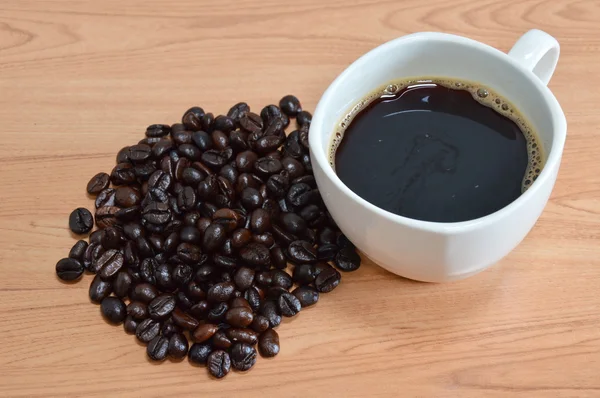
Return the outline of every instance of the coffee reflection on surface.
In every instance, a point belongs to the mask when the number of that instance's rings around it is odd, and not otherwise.
[[[540,144],[536,135],[510,103],[487,88],[462,81],[434,80],[413,81],[389,85],[358,104],[341,123],[331,151],[337,176],[355,193],[376,206],[396,214],[419,220],[439,222],[456,222],[470,220],[488,215],[506,206],[519,197],[541,172],[543,161]]]

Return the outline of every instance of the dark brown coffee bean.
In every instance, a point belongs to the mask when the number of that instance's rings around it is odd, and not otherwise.
[[[115,204],[115,190],[111,188],[106,188],[99,193],[95,200],[95,208],[97,209],[101,207],[108,206],[114,206]]]
[[[280,295],[277,301],[278,308],[280,312],[283,316],[290,317],[295,316],[301,309],[301,304],[299,300],[292,293],[286,292]]]
[[[153,258],[147,258],[142,261],[140,268],[140,276],[142,280],[153,285],[157,284],[156,283],[155,274],[155,270],[158,266],[157,261]]]
[[[179,286],[184,286],[188,284],[192,279],[194,275],[194,269],[190,265],[186,264],[179,264],[174,267],[172,274],[172,279],[175,284]]]
[[[212,322],[213,323],[220,323],[225,320],[225,315],[229,308],[228,304],[226,302],[223,302],[219,303],[211,309],[208,313],[207,317],[208,321]],[[222,282],[225,283],[230,283],[228,282]]]
[[[227,133],[231,131],[235,128],[235,123],[233,119],[227,116],[221,115],[220,115],[215,118],[213,125],[213,129],[216,130],[220,130]]]
[[[120,228],[114,227],[109,227],[104,230],[101,241],[102,246],[107,250],[114,249],[118,249],[122,246],[125,241],[122,233]]]
[[[265,266],[270,264],[270,254],[269,249],[265,246],[261,244],[255,243],[250,243],[243,247],[240,251],[240,256],[243,261],[247,264],[252,267]]]
[[[231,363],[229,354],[222,350],[215,350],[208,356],[207,363],[207,367],[210,375],[218,379],[225,377],[229,372],[231,367]]]
[[[138,325],[138,321],[134,319],[130,316],[127,316],[124,322],[124,331],[129,334],[134,334],[136,330]]]
[[[236,165],[239,171],[243,173],[250,173],[254,170],[254,166],[257,160],[258,160],[258,156],[255,152],[251,151],[243,151],[236,156]]]
[[[91,178],[87,185],[87,192],[90,194],[95,195],[99,193],[104,189],[108,188],[110,181],[110,176],[106,173],[102,172],[97,174]]]
[[[233,343],[240,342],[252,345],[255,345],[258,341],[258,335],[253,330],[246,328],[230,328],[225,331],[227,336]]]
[[[240,125],[242,128],[250,133],[261,133],[263,126],[263,121],[260,116],[251,112],[249,112],[240,119]]]
[[[213,349],[211,344],[207,343],[194,343],[190,348],[188,352],[188,358],[190,362],[195,364],[202,365],[206,364],[209,356]]]
[[[215,348],[222,349],[227,349],[231,347],[232,343],[232,342],[226,334],[224,330],[221,329],[216,332],[212,339],[212,342]]]
[[[282,248],[278,246],[270,248],[270,252],[271,262],[274,267],[278,269],[285,269],[287,266],[287,259],[284,252]]]
[[[335,256],[335,260],[334,265],[339,269],[348,272],[357,270],[360,267],[361,259],[353,246],[346,246],[339,251]]]
[[[250,211],[255,209],[260,208],[263,202],[263,198],[257,188],[248,187],[242,190],[241,196],[241,200],[242,204],[246,210]]]
[[[317,254],[315,249],[309,242],[301,240],[293,241],[288,248],[288,257],[293,263],[299,264],[316,263],[317,259]]]
[[[221,151],[213,149],[206,151],[201,155],[201,159],[203,163],[209,167],[214,170],[218,169],[226,164],[230,161],[233,155],[233,151],[231,148],[227,148]]]
[[[225,318],[226,322],[230,324],[231,326],[243,328],[249,326],[252,322],[254,318],[251,309],[246,308],[242,307],[235,308],[230,308],[226,314]]]
[[[275,150],[282,145],[285,140],[285,135],[278,136],[280,135],[265,135],[257,141],[254,147],[256,151],[262,154],[266,154]]]
[[[168,204],[162,203],[153,202],[148,205],[143,209],[142,214],[144,220],[151,224],[157,225],[161,225],[165,224],[169,222],[171,218],[171,211]]]
[[[99,268],[99,274],[102,278],[106,280],[110,279],[118,273],[121,269],[124,263],[124,259],[123,255],[120,251],[113,249],[107,251],[103,254],[97,259],[97,264],[95,268]]]
[[[56,273],[59,279],[66,281],[73,281],[79,279],[82,275],[84,271],[84,266],[78,260],[71,258],[63,258],[57,262],[56,267]]]
[[[339,251],[338,245],[328,244],[320,245],[317,249],[317,256],[319,261],[331,261],[335,258]],[[344,264],[349,266],[351,264]],[[360,261],[360,258],[357,259]],[[354,249],[349,249],[352,250]]]
[[[202,245],[203,250],[207,252],[211,252],[215,251],[220,248],[227,237],[226,233],[227,229],[223,224],[217,223],[212,223],[204,232],[203,240]]]
[[[110,178],[111,182],[115,185],[129,185],[135,183],[136,177],[132,164],[128,163],[118,163],[113,169],[111,173]]]
[[[104,206],[97,209],[95,215],[95,221],[98,228],[104,229],[113,226],[117,223],[116,214],[119,210],[119,208],[115,206]]]
[[[100,276],[96,275],[93,280],[90,286],[89,291],[89,297],[91,301],[99,305],[105,298],[109,296],[112,291],[112,285],[110,281],[106,281],[100,278]]]
[[[227,232],[230,232],[236,229],[238,225],[242,223],[242,216],[234,210],[226,208],[218,209],[213,215],[212,219],[215,224],[220,224],[225,227]]]
[[[102,300],[101,305],[101,311],[103,316],[109,323],[114,324],[119,324],[123,322],[127,316],[126,307],[125,303],[120,299],[116,297],[107,297]]]
[[[294,213],[284,213],[281,217],[281,223],[287,232],[294,235],[301,236],[305,235],[307,228],[305,220],[301,217]]]
[[[124,187],[120,187],[116,189],[115,196],[115,201],[117,206],[124,207],[131,207],[137,205],[141,200],[141,196],[138,190],[131,187],[126,186]]]
[[[254,166],[255,172],[260,176],[265,178],[271,175],[279,173],[283,170],[283,166],[280,160],[266,157],[262,157],[257,160]]]
[[[246,308],[251,311],[252,311],[252,309],[250,305],[246,299],[242,297],[236,297],[231,300],[229,307],[232,308],[240,308],[238,307]]]
[[[313,288],[309,286],[301,286],[297,288],[291,293],[299,300],[302,307],[307,307],[316,304],[319,298],[319,292]]]
[[[321,210],[318,205],[310,204],[301,209],[299,213],[299,214],[305,221],[309,222],[317,219],[321,214]]]
[[[251,287],[253,282],[254,282],[255,272],[254,270],[246,267],[240,267],[235,273],[234,278],[234,282],[236,286],[240,291],[244,291]]]
[[[177,286],[173,278],[173,267],[169,264],[163,263],[158,265],[155,269],[155,274],[156,284],[159,289],[163,291],[169,292],[173,292],[176,290]],[[173,302],[175,299],[173,296]]]
[[[256,315],[258,316],[255,316],[253,321],[250,327],[256,332],[260,334],[269,328],[269,322],[267,318],[261,315]]]
[[[234,122],[239,123],[240,119],[246,115],[250,110],[250,108],[247,103],[244,102],[240,102],[231,107],[227,114],[227,116],[233,120]]]
[[[273,301],[265,301],[262,305],[260,309],[260,315],[262,315],[268,319],[271,328],[279,326],[281,322],[281,316],[278,309],[277,304]]]
[[[121,298],[128,297],[129,293],[132,283],[132,279],[129,273],[125,271],[120,271],[114,279],[113,286],[113,290],[116,296]]]
[[[202,253],[199,247],[195,245],[187,243],[182,243],[177,246],[177,257],[184,263],[192,265],[200,263],[202,259]]]
[[[150,359],[154,361],[161,361],[165,360],[168,354],[169,340],[168,338],[161,336],[156,336],[148,343],[147,350],[147,354]]]
[[[83,234],[87,233],[92,229],[94,222],[93,216],[87,209],[83,208],[77,208],[70,213],[69,220],[69,226],[72,232],[76,234]]]
[[[261,299],[260,295],[255,287],[251,287],[245,291],[244,294],[244,298],[247,300],[251,307],[254,312],[258,311],[260,307],[261,303]]]
[[[269,193],[277,198],[283,198],[286,194],[289,188],[289,177],[286,170],[286,172],[282,172],[278,174],[271,175],[268,179],[266,183],[266,187]]]
[[[314,264],[299,264],[294,267],[293,274],[293,282],[299,285],[306,285],[310,284],[315,281],[316,275],[315,268]]]
[[[189,311],[191,315],[195,317],[196,319],[203,320],[207,318],[210,308],[209,304],[207,301],[203,300],[195,304],[191,307]]]
[[[248,344],[242,343],[235,343],[231,348],[231,362],[234,369],[241,371],[246,371],[250,369],[256,363],[257,357],[257,353],[256,349],[252,346]]]
[[[301,111],[296,115],[296,119],[299,127],[310,126],[312,119],[312,114],[307,111]]]
[[[285,156],[281,161],[283,168],[288,174],[290,180],[293,180],[304,175],[305,172],[304,167],[301,162],[289,156]]]
[[[131,300],[140,301],[144,303],[149,303],[157,297],[159,292],[154,286],[148,283],[140,283],[135,286],[132,291],[130,296]]]
[[[224,132],[219,130],[216,130],[212,132],[211,136],[213,143],[214,148],[221,151],[226,149],[229,145],[229,136],[228,134]]]
[[[279,103],[279,107],[287,116],[292,117],[296,117],[297,114],[302,111],[301,104],[297,97],[290,95],[286,95],[281,99]]]
[[[180,327],[185,330],[194,330],[199,326],[199,321],[191,315],[184,312],[178,308],[173,311],[172,316],[173,322]]]
[[[161,320],[165,319],[170,316],[170,315],[175,308],[176,302],[175,296],[171,294],[162,294],[151,301],[148,306],[148,312],[151,318],[157,320]]]
[[[131,301],[127,306],[127,314],[136,320],[140,321],[146,319],[148,316],[148,312],[147,305],[144,303],[136,301]]]
[[[163,137],[167,135],[171,132],[171,128],[169,125],[159,124],[154,124],[147,127],[145,134],[148,137]]]
[[[280,349],[279,337],[276,331],[272,329],[269,329],[262,333],[259,340],[258,344],[258,348],[261,356],[269,358],[275,356],[279,353]]]
[[[269,213],[267,211],[260,208],[256,208],[251,214],[251,218],[250,225],[253,232],[257,234],[263,234],[271,229],[271,222]]]
[[[187,339],[183,333],[175,333],[170,336],[169,340],[168,349],[168,354],[171,358],[178,359],[183,359],[187,355],[189,346]]]
[[[139,323],[136,329],[136,335],[137,339],[143,343],[147,344],[157,336],[159,335],[160,330],[161,326],[159,322],[149,318],[147,318]]]
[[[230,300],[233,296],[235,289],[234,283],[226,282],[221,282],[223,283],[218,283],[214,285],[208,290],[207,295],[208,300],[214,302],[226,302]]]
[[[316,288],[319,292],[326,293],[331,291],[339,285],[341,278],[341,274],[336,270],[332,267],[330,267],[325,269],[319,273],[315,280],[315,284]]]
[[[180,210],[186,212],[191,211],[195,208],[197,201],[196,193],[192,187],[187,186],[177,195],[177,204]]]
[[[206,323],[208,324],[203,324],[198,326],[192,333],[192,337],[194,341],[199,343],[204,342],[212,338],[218,330],[218,325],[214,324]]]
[[[98,260],[104,252],[104,248],[98,243],[93,242],[89,245],[84,254],[82,265],[83,265],[85,269],[93,273],[98,273],[102,264],[98,264]]]
[[[135,145],[129,147],[129,159],[134,163],[141,163],[147,160],[151,155],[151,146],[143,144],[139,144]]]
[[[200,107],[195,106],[187,110],[182,117],[182,123],[185,127],[191,131],[196,131],[201,130],[202,126],[202,120],[205,115],[204,110]]]

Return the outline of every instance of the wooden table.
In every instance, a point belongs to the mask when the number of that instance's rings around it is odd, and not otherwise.
[[[597,93],[600,38],[600,5],[597,1],[389,0],[309,0],[290,2],[267,0],[175,1],[159,0],[131,1],[3,0],[0,4],[0,182],[0,396],[246,396],[547,397],[600,397],[600,168],[600,103]],[[235,101],[244,100],[257,109],[291,92],[299,96],[307,110],[313,110],[324,88],[354,59],[380,43],[411,32],[433,30],[467,35],[507,51],[520,34],[533,27],[548,31],[562,43],[561,61],[550,86],[566,111],[570,130],[560,175],[549,205],[527,239],[498,265],[470,279],[443,285],[415,283],[395,276],[366,261],[358,272],[344,275],[342,284],[313,308],[279,327],[283,351],[273,360],[260,359],[248,374],[233,373],[219,382],[209,379],[205,369],[182,363],[149,364],[144,349],[120,327],[109,326],[88,299],[89,276],[74,286],[56,280],[54,266],[75,241],[67,228],[68,213],[77,206],[93,207],[84,190],[89,177],[99,171],[111,170],[117,150],[140,139],[147,124],[176,122],[186,108],[196,104],[223,114]]]

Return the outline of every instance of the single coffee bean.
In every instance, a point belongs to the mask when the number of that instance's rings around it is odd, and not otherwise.
[[[177,246],[176,251],[178,259],[184,263],[188,264],[193,265],[200,263],[202,259],[202,253],[199,247],[195,245],[188,243],[182,243]]]
[[[279,107],[287,116],[292,117],[296,117],[297,114],[302,111],[301,104],[297,97],[290,95],[286,95],[281,99],[279,103]]]
[[[281,322],[281,316],[279,313],[278,307],[274,301],[265,301],[262,305],[260,309],[260,315],[262,315],[268,319],[271,328],[279,326]]]
[[[139,191],[133,188],[128,186],[123,186],[125,187],[120,187],[116,189],[115,194],[115,202],[117,206],[124,207],[131,207],[136,205],[140,203],[141,199],[141,195]]]
[[[96,275],[93,280],[90,286],[89,291],[89,297],[92,302],[99,304],[107,297],[109,296],[112,291],[112,285],[110,281],[106,281],[102,279],[99,275]]]
[[[156,361],[161,361],[165,360],[168,354],[169,343],[169,339],[163,336],[155,336],[149,343],[147,347],[147,354],[150,359]]]
[[[311,187],[307,184],[303,183],[300,183],[291,185],[286,197],[287,200],[294,206],[300,207],[305,206],[311,204],[319,203],[320,198],[320,194],[318,190]]]
[[[274,267],[278,269],[285,269],[287,266],[287,259],[284,252],[282,248],[278,246],[277,246],[270,248],[270,252],[271,262]]]
[[[220,248],[227,237],[226,233],[227,231],[226,227],[222,224],[218,223],[214,223],[209,226],[205,229],[202,244],[202,249],[208,252],[212,252]]]
[[[348,272],[357,270],[360,266],[361,259],[354,247],[350,246],[346,246],[337,252],[334,263],[336,267],[342,271]]]
[[[225,331],[227,336],[233,343],[240,342],[252,345],[255,345],[258,341],[258,335],[253,330],[245,328],[230,328]]]
[[[124,258],[122,252],[112,249],[107,251],[99,257],[97,261],[97,265],[99,268],[99,274],[102,278],[107,280],[110,279],[118,273],[121,269],[124,263]]]
[[[240,291],[244,291],[251,287],[254,281],[255,271],[247,267],[240,267],[236,272],[234,276],[234,282],[236,286]]]
[[[157,297],[159,292],[154,286],[148,283],[140,283],[135,286],[132,291],[130,296],[131,300],[140,301],[144,303],[149,303]]]
[[[273,286],[269,287],[266,294],[266,298],[270,300],[277,301],[281,294],[289,292],[288,291],[288,289],[286,289],[280,286]]]
[[[240,256],[242,260],[252,267],[265,266],[270,264],[270,254],[269,249],[265,246],[261,244],[255,243],[250,243],[243,247],[240,251]]]
[[[249,243],[252,239],[252,234],[250,230],[243,228],[234,231],[232,235],[232,245],[234,249],[239,249],[243,247]]]
[[[277,302],[278,308],[280,312],[283,316],[290,317],[295,316],[301,309],[301,304],[299,300],[292,293],[286,292],[280,295]]]
[[[228,304],[226,302],[223,302],[219,303],[211,309],[208,313],[207,317],[208,321],[212,322],[213,323],[220,323],[225,320],[225,315],[229,308]],[[224,282],[227,283],[229,282]]]
[[[237,212],[231,209],[222,208],[218,210],[213,214],[212,219],[215,224],[220,224],[224,226],[227,232],[230,232],[236,229],[238,225],[242,223],[243,217]]]
[[[227,114],[227,116],[233,120],[234,122],[239,123],[240,119],[246,115],[250,110],[250,108],[247,103],[244,102],[240,102],[231,107]]]
[[[260,334],[269,328],[269,322],[267,318],[261,315],[256,315],[258,316],[255,316],[253,321],[250,327],[256,332]]]
[[[87,209],[83,208],[77,208],[70,214],[69,219],[69,226],[72,232],[76,234],[84,234],[88,232],[92,229],[94,222],[92,214]]]
[[[284,213],[281,217],[281,224],[285,229],[288,233],[299,236],[302,236],[306,234],[307,227],[306,222],[303,218],[298,215],[294,213]]]
[[[110,323],[114,324],[118,324],[122,323],[125,319],[127,315],[126,306],[124,302],[120,299],[116,297],[107,297],[102,300],[101,305],[101,310],[102,314],[106,320]]]
[[[151,301],[148,306],[148,312],[151,318],[157,320],[161,320],[165,319],[172,313],[175,308],[176,302],[175,296],[171,294],[162,294]]]
[[[173,322],[172,318],[168,318],[162,325],[160,333],[164,336],[170,338],[173,334],[180,333],[181,333],[182,330]]]
[[[161,225],[165,224],[169,222],[171,218],[171,211],[168,204],[162,203],[153,202],[148,205],[143,209],[142,214],[143,220],[151,224],[157,225]]]
[[[221,350],[214,350],[209,356],[207,360],[207,365],[209,374],[218,379],[225,377],[229,372],[231,367],[231,363],[229,354],[225,351]]]
[[[316,288],[319,292],[326,293],[331,291],[339,285],[341,278],[341,274],[336,270],[332,267],[329,267],[319,273],[315,280],[315,284]]]
[[[121,298],[128,297],[130,289],[132,285],[132,280],[131,276],[128,272],[124,271],[119,271],[116,276],[113,283],[113,290],[116,296]]]
[[[190,362],[194,364],[202,365],[206,364],[209,356],[213,349],[211,344],[207,343],[194,343],[190,348],[187,355]]]
[[[202,126],[202,120],[205,115],[205,113],[203,109],[199,107],[195,106],[187,110],[182,117],[182,123],[185,127],[191,131],[196,131],[201,130]]]
[[[131,301],[127,306],[127,314],[136,320],[140,321],[146,319],[148,316],[148,312],[147,305],[144,303],[136,301]]]
[[[207,295],[208,300],[214,302],[227,302],[233,295],[235,290],[235,286],[230,282],[219,283],[214,285],[208,290]]]
[[[250,133],[261,133],[263,126],[263,122],[262,118],[258,115],[251,112],[249,112],[240,119],[240,125],[242,128]]]
[[[246,308],[242,307],[238,307],[236,308],[232,308],[227,311],[225,318],[226,322],[235,327],[243,328],[249,326],[252,322],[254,317],[251,309]]]
[[[208,324],[202,324],[197,327],[192,333],[192,337],[194,341],[199,343],[207,341],[212,338],[214,334],[219,330],[218,325],[214,324],[206,323]]]
[[[231,301],[229,305],[230,308],[245,308],[251,311],[252,311],[252,309],[250,305],[246,299],[242,297],[236,297],[231,300]]]
[[[219,130],[227,133],[231,131],[235,128],[235,123],[233,119],[227,116],[221,115],[220,115],[215,118],[213,125],[213,129],[215,130]]]
[[[276,356],[279,353],[280,349],[279,337],[276,331],[272,329],[268,329],[260,335],[258,346],[259,351],[262,356],[267,358]]]
[[[84,271],[84,266],[78,260],[71,258],[63,258],[57,262],[56,267],[56,273],[59,279],[66,281],[73,281],[79,279],[82,275]]]
[[[312,114],[307,111],[301,111],[296,115],[296,119],[299,127],[310,126],[312,119]]]
[[[317,261],[317,253],[313,246],[309,242],[301,240],[293,241],[288,248],[288,258],[293,262],[297,264],[301,264],[314,263]]]
[[[147,318],[139,323],[136,329],[136,336],[139,341],[143,343],[147,344],[157,336],[158,336],[161,328],[161,324],[159,322],[149,318]]]
[[[315,266],[312,264],[299,264],[294,267],[293,275],[292,277],[294,282],[299,285],[307,285],[313,283],[316,277]]]
[[[252,231],[257,234],[263,234],[271,229],[271,222],[269,213],[267,211],[260,208],[256,208],[251,214],[251,219],[250,223]]]
[[[110,176],[106,173],[102,172],[97,174],[91,178],[87,185],[87,192],[92,195],[95,195],[99,193],[104,189],[108,188],[110,181]]]
[[[271,175],[279,173],[283,170],[283,166],[280,160],[271,158],[264,157],[258,159],[255,164],[254,168],[258,175],[266,178]]]
[[[163,137],[167,135],[171,132],[171,128],[169,125],[159,124],[155,124],[148,126],[145,133],[146,137]]]
[[[117,223],[116,214],[119,210],[119,208],[115,206],[104,206],[97,209],[95,215],[95,221],[98,228],[104,229],[113,226]]]
[[[172,316],[173,322],[178,326],[185,330],[194,330],[199,326],[199,321],[191,315],[177,308],[173,311]]]
[[[333,261],[339,251],[338,245],[330,244],[326,244],[324,245],[320,245],[317,249],[317,257],[319,261]],[[358,257],[358,261],[360,262],[360,257]],[[352,250],[354,249],[349,249]],[[345,264],[348,265],[350,264]]]
[[[98,273],[100,269],[100,264],[98,264],[98,260],[104,252],[104,248],[98,243],[91,243],[86,250],[83,257],[83,264],[84,268],[90,272],[94,273]]]
[[[251,307],[254,312],[258,311],[260,307],[261,303],[261,299],[260,295],[255,287],[251,287],[245,291],[244,294],[244,298],[247,300]]]
[[[183,359],[188,354],[189,344],[184,334],[180,333],[175,333],[170,336],[169,340],[168,349],[168,355],[175,359]]]
[[[107,250],[112,249],[118,249],[122,246],[125,241],[123,238],[123,235],[120,229],[116,227],[109,227],[104,230],[101,241],[102,246]]]
[[[97,196],[95,200],[95,208],[97,209],[106,206],[114,206],[115,204],[115,198],[116,192],[114,189],[110,188],[106,188],[101,191]]]
[[[232,343],[232,342],[226,334],[224,330],[223,331],[222,329],[217,331],[214,335],[212,339],[212,344],[213,344],[215,348],[223,349],[227,349],[231,347]]]
[[[234,369],[241,371],[246,371],[250,369],[256,363],[257,357],[257,353],[256,349],[252,346],[248,344],[242,343],[235,343],[231,348],[231,362]]]
[[[139,322],[132,317],[131,316],[127,316],[124,322],[124,331],[129,334],[134,334],[136,330]]]
[[[133,166],[132,164],[123,162],[116,165],[111,172],[110,179],[113,184],[118,186],[121,185],[129,185],[135,183],[136,177]]]

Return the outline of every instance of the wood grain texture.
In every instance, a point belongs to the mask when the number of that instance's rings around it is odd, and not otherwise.
[[[600,199],[598,66],[600,62],[600,3],[596,0],[308,0],[292,2],[269,0],[172,1],[164,0],[1,0],[0,5],[0,183],[0,396],[231,396],[566,397],[599,397],[600,389]],[[393,276],[367,261],[357,273],[344,275],[342,285],[312,308],[279,328],[283,350],[274,360],[261,359],[248,374],[233,373],[219,382],[207,378],[206,370],[181,363],[150,364],[136,339],[105,323],[86,295],[91,277],[76,285],[61,284],[54,275],[55,262],[66,255],[74,241],[67,228],[68,213],[77,206],[93,206],[84,189],[89,178],[98,171],[111,169],[117,149],[140,139],[147,124],[176,122],[187,107],[197,104],[219,114],[241,99],[258,108],[292,91],[301,98],[306,109],[313,110],[325,87],[355,58],[386,40],[417,31],[435,30],[466,35],[507,51],[518,36],[534,26],[547,31],[562,43],[561,60],[550,86],[566,111],[569,130],[561,171],[554,193],[538,224],[524,242],[499,264],[471,279],[442,285],[416,283]]]

